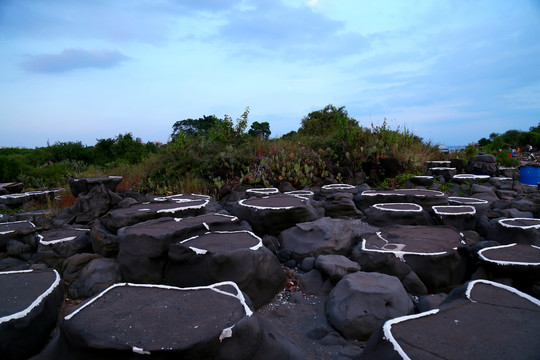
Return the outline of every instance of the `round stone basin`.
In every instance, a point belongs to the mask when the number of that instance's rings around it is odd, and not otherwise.
[[[198,254],[204,254],[208,252],[213,253],[217,253],[224,252],[236,249],[247,248],[253,250],[257,250],[263,246],[261,238],[249,231],[243,230],[238,231],[222,231],[210,232],[203,235],[191,237],[178,243],[180,245],[188,246],[192,250]]]
[[[206,195],[196,194],[175,194],[177,195],[172,195],[164,197],[158,197],[154,198],[153,202],[173,202],[179,204],[187,204],[194,203],[191,205],[195,205],[199,203],[204,203],[205,205],[210,201],[210,197]]]
[[[540,267],[540,247],[532,245],[512,243],[512,244],[490,247],[481,249],[478,253],[479,256],[483,261],[497,265],[505,266],[510,265],[524,266],[528,267],[532,266],[536,267]]]
[[[423,208],[419,205],[414,203],[378,203],[378,204],[371,205],[376,209],[383,211],[392,212],[422,212]]]
[[[443,192],[434,190],[414,189],[398,189],[394,190],[367,190],[362,193],[362,196],[410,196],[422,198],[427,197],[444,197],[445,195]]]
[[[434,206],[432,207],[436,215],[443,216],[449,216],[470,215],[476,215],[476,210],[474,206],[466,205],[453,205],[451,206]]]
[[[460,233],[450,228],[441,226],[414,226],[410,227],[400,227],[385,229],[379,232],[365,236],[362,241],[362,250],[367,251],[386,253],[392,253],[397,257],[403,260],[405,255],[443,255],[455,250],[456,248],[465,244]]]
[[[474,198],[462,197],[449,197],[449,203],[451,204],[464,205],[487,205],[489,202],[486,200]]]
[[[102,349],[121,349],[130,348],[133,352],[148,355],[155,351],[177,351],[205,345],[210,341],[221,341],[228,337],[234,336],[234,325],[246,316],[251,316],[252,312],[246,303],[243,295],[234,282],[222,282],[213,285],[187,288],[157,285],[119,283],[110,287],[64,318],[62,330],[68,333],[70,337],[80,339],[88,347],[98,347]]]
[[[22,271],[16,271],[0,272],[0,324],[12,320],[21,318],[27,315],[45,299],[57,287],[61,280],[57,271],[46,271],[20,270]]]
[[[270,196],[259,198],[255,197],[247,199],[240,200],[239,203],[242,206],[263,210],[282,210],[291,209],[297,207],[301,207],[305,206],[306,199],[301,198],[293,196],[283,195],[285,196]]]
[[[502,219],[497,222],[502,226],[506,228],[510,228],[531,229],[540,229],[540,219],[532,218],[514,218],[510,219]]]
[[[262,195],[268,195],[280,193],[278,192],[280,191],[276,188],[252,188],[252,189],[245,190],[247,194]]]
[[[309,190],[293,190],[295,191],[285,192],[284,194],[292,196],[297,196],[303,198],[309,198],[313,196],[314,196],[314,192]]]
[[[451,164],[451,161],[426,161],[426,166],[429,168],[436,167],[447,166]]]
[[[477,183],[482,183],[490,179],[490,175],[485,175],[465,174],[457,174],[452,177],[452,181],[463,184],[467,182],[472,183],[479,184]]]

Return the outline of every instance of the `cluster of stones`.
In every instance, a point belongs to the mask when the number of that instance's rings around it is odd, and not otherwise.
[[[74,207],[47,221],[36,215],[23,221],[10,216],[0,222],[0,332],[4,339],[0,354],[6,359],[109,358],[130,358],[139,356],[195,359],[422,358],[428,355],[449,358],[485,357],[493,358],[532,357],[539,353],[537,336],[540,327],[540,196],[534,187],[524,187],[513,178],[464,174],[442,169],[452,164],[428,164],[429,175],[414,178],[401,190],[375,190],[366,185],[331,184],[308,190],[282,191],[272,188],[234,187],[218,201],[205,195],[185,194],[160,197],[114,192],[121,177],[74,179],[69,183],[78,200]],[[457,190],[450,194],[435,188],[443,182]],[[67,293],[68,300],[87,300],[77,307],[63,302]],[[287,315],[285,307],[296,309]]]

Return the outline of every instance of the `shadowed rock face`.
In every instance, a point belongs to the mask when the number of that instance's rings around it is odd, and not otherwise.
[[[525,359],[535,359],[540,351],[537,335],[540,331],[540,301],[505,285],[484,280],[470,282],[452,291],[446,300],[437,309],[419,314],[397,318],[389,321],[371,338],[360,358],[365,359],[398,359],[409,358],[413,359],[430,358],[460,359],[469,358],[500,359],[511,358],[515,356]]]
[[[268,358],[299,358],[297,349],[287,343],[281,343],[277,337],[270,337],[253,313],[238,287],[233,282],[225,282],[205,287],[191,288],[181,288],[158,285],[133,285],[120,283],[109,288],[64,318],[60,326],[59,335],[42,354],[42,358],[112,359],[137,357],[136,354],[154,356],[161,358],[218,359],[232,358],[239,359]]]
[[[64,285],[57,271],[51,270],[40,271],[24,270],[12,272],[0,272],[0,321],[0,353],[4,359],[25,359],[37,353],[46,343],[52,330],[56,325],[64,297]]]

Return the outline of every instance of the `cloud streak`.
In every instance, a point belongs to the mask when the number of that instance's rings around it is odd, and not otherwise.
[[[21,63],[22,68],[28,72],[33,73],[47,73],[51,74],[58,73],[63,73],[76,70],[89,68],[104,69],[115,67],[119,65],[123,62],[131,58],[117,51],[101,50],[87,50],[72,48],[64,50],[58,54],[49,54],[29,55],[28,59]]]

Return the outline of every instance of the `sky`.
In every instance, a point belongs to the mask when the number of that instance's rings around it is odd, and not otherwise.
[[[303,117],[330,104],[342,107],[363,126],[380,125],[385,119],[391,128],[405,128],[433,144],[452,146],[467,145],[491,134],[513,129],[526,131],[540,122],[540,0],[402,0],[116,0],[0,0],[0,146],[42,147],[58,142],[79,141],[91,147],[98,140],[128,133],[145,141],[168,141],[175,121],[209,115],[238,117],[249,107],[249,121],[269,122],[272,138],[299,129]]]

